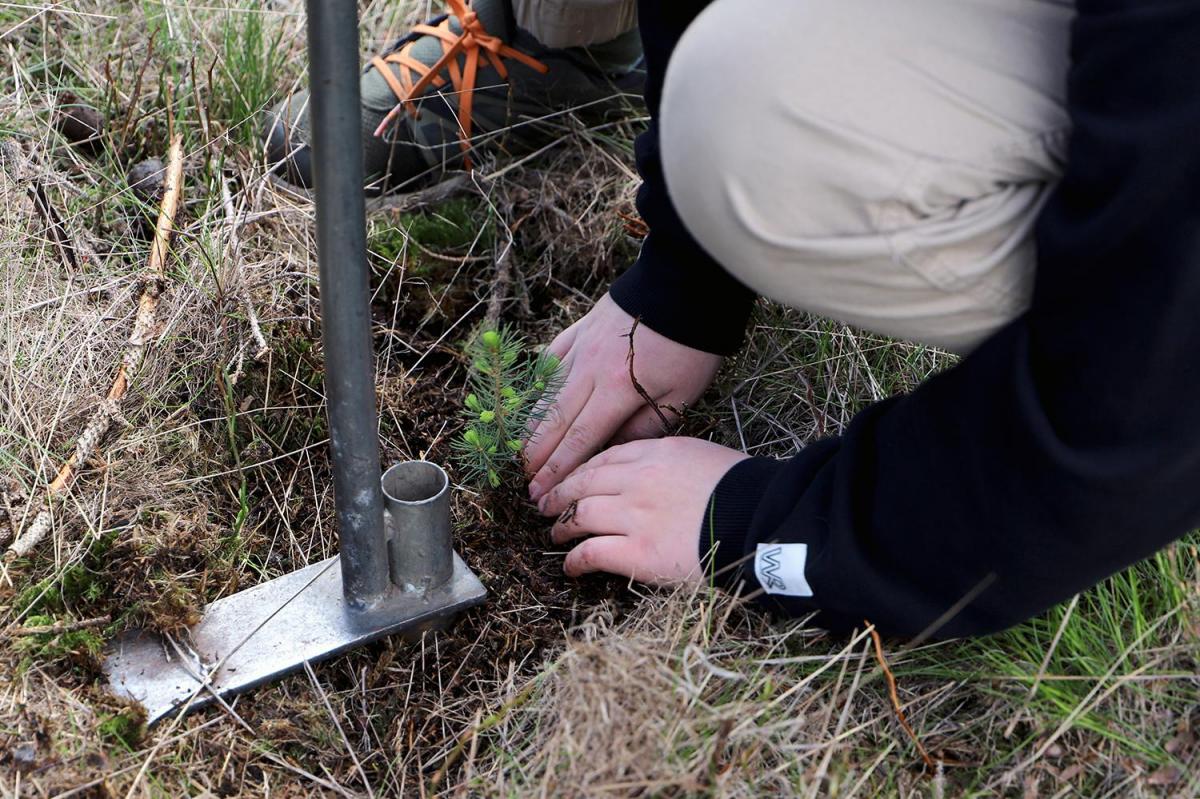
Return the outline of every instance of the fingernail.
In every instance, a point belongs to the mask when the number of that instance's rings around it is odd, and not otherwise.
[[[537,502],[542,497],[543,491],[541,487],[538,483],[534,482],[529,485],[529,496],[532,501]]]
[[[538,502],[538,509],[540,513],[545,514],[545,509],[548,502],[548,495],[542,497]]]

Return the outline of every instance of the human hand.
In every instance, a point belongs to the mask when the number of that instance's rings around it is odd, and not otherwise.
[[[565,381],[553,407],[533,430],[525,452],[527,473],[531,475],[530,496],[536,501],[608,442],[618,443],[665,435],[661,418],[635,388],[630,376],[628,335],[635,321],[606,294],[583,318],[557,336],[547,350],[561,360]],[[679,408],[695,401],[710,384],[723,358],[675,342],[639,324],[634,335],[634,369],[638,382],[657,403],[668,420],[676,416],[664,405]]]
[[[592,535],[569,551],[563,569],[570,577],[596,571],[610,572],[648,583],[663,585],[702,580],[699,556],[700,535],[711,494],[722,477],[736,463],[748,457],[743,453],[696,438],[674,437],[658,440],[643,440],[616,446],[594,457],[545,494],[538,506],[541,514],[559,517],[550,534],[556,544]]]

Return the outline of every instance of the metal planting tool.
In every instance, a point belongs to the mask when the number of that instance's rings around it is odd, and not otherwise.
[[[358,51],[357,12],[354,0],[307,0],[313,152],[321,154],[314,162],[325,376],[340,554],[210,604],[199,623],[178,639],[133,630],[112,644],[103,665],[113,692],[143,704],[149,724],[254,687],[383,636],[402,632],[413,634],[446,624],[455,613],[485,600],[484,587],[451,547],[449,478],[439,466],[422,461],[400,463],[380,476],[365,238]]]

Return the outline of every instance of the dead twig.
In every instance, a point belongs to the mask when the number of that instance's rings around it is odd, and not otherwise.
[[[800,368],[795,371],[795,376],[805,389],[805,398],[813,413],[814,419],[816,423],[816,434],[817,438],[825,438],[828,426],[828,422],[826,414],[818,405],[816,401],[814,389],[812,383],[803,372]]]
[[[261,360],[270,350],[262,331],[259,318],[244,280],[239,280],[236,293],[245,311],[249,328],[255,347],[255,351],[252,357],[256,360]],[[229,234],[229,241],[226,249],[227,257],[238,260],[240,247],[239,230],[240,226],[227,179],[222,179],[221,184],[222,202]]]
[[[631,382],[635,390],[649,406],[653,409],[659,420],[665,433],[671,429],[670,423],[658,402],[654,400],[648,392],[637,379],[634,370],[634,361],[635,357],[634,338],[637,329],[640,323],[640,316],[634,318],[633,323],[626,337],[629,341],[629,347],[627,357],[627,363]],[[668,409],[674,411],[674,409],[668,407]]]
[[[12,140],[5,142],[1,160],[15,181],[25,184],[25,190],[35,210],[42,219],[48,232],[48,238],[54,245],[69,275],[72,276],[81,270],[81,259],[69,233],[65,221],[51,202],[44,181],[35,168],[32,157],[26,158]]]
[[[129,95],[128,108],[123,125],[121,126],[120,143],[115,149],[119,151],[124,150],[137,113],[144,78],[155,52],[155,38],[158,31],[154,31],[150,36],[147,42],[145,58],[137,74],[132,91]]]
[[[84,463],[89,459],[115,418],[120,418],[119,403],[125,395],[133,377],[142,362],[146,346],[154,331],[156,311],[165,276],[165,268],[169,243],[181,195],[183,152],[181,135],[175,135],[171,142],[165,186],[134,325],[127,347],[108,392],[77,441],[74,453],[63,465],[47,488],[46,497],[47,506],[41,510],[30,525],[10,545],[5,555],[8,561],[27,555],[47,534],[51,525],[52,501],[70,486]]]
[[[527,703],[533,696],[540,682],[534,679],[512,698],[480,722],[476,722],[460,736],[456,744],[447,755],[442,765],[430,780],[430,787],[436,788],[445,777],[449,769],[463,753],[466,747],[478,734],[487,732],[499,724],[514,710]]]
[[[559,524],[564,525],[564,526],[574,520],[578,509],[578,500],[573,500],[562,513],[557,520]]]
[[[632,214],[621,211],[617,211],[617,216],[623,221],[623,228],[628,235],[636,239],[645,239],[649,234],[649,227],[641,217],[636,212]]]
[[[100,627],[107,625],[112,621],[112,617],[107,615],[78,621],[66,621],[58,622],[48,625],[26,626],[15,625],[4,631],[5,635],[12,637],[31,635],[55,635]]]
[[[913,729],[908,722],[898,695],[897,684],[895,677],[887,662],[883,649],[880,635],[873,625],[865,621],[873,642],[876,657],[887,681],[891,701],[896,715],[899,722],[916,747],[926,767],[933,773],[937,773],[937,766],[926,750]]]
[[[720,777],[729,771],[733,764],[733,758],[724,756],[724,751],[734,724],[733,720],[728,718],[721,721],[709,755],[706,771],[697,780],[701,785],[710,786],[717,784]]]
[[[510,255],[512,250],[512,238],[502,249],[495,259],[495,274],[488,300],[485,316],[484,329],[491,330],[496,329],[499,323],[502,307],[507,298],[512,278],[512,272]]]
[[[534,212],[529,211],[507,228],[507,242],[495,259],[495,275],[492,285],[485,314],[485,329],[496,329],[499,323],[502,307],[507,300],[512,281],[511,253],[515,244],[515,233]]]
[[[417,191],[371,197],[366,200],[366,208],[368,213],[382,212],[403,213],[442,203],[468,187],[470,182],[466,173],[453,176],[439,183]],[[303,190],[298,190],[283,182],[275,181],[274,186],[290,194],[310,197],[312,193],[307,193]]]
[[[80,271],[80,263],[73,244],[65,227],[65,223],[55,207],[51,204],[44,185],[40,179],[35,176],[31,178],[26,190],[34,206],[45,222],[51,240],[55,245],[69,273],[73,275]]]
[[[12,504],[10,492],[6,489],[0,491],[0,511],[3,511],[5,519],[5,527],[0,530],[0,544],[6,544],[9,540],[17,538],[17,521]]]

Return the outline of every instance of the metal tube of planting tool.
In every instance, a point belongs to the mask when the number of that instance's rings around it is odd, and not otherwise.
[[[381,480],[385,503],[385,523],[390,553],[391,581],[403,591],[426,592],[447,582],[454,572],[450,510],[450,481],[445,471],[439,465],[425,461],[410,461],[396,464],[387,470]]]
[[[340,554],[214,601],[178,641],[133,629],[108,646],[103,666],[111,692],[141,704],[148,723],[239,693],[383,636],[398,633],[415,634],[444,625],[456,614],[485,600],[486,588],[450,546],[449,483],[443,470],[431,464],[403,464],[385,477],[398,524],[393,534],[396,584],[389,563],[379,459],[370,327],[359,111],[358,50],[355,0],[307,0],[314,158],[325,365],[336,504],[341,542]]]
[[[343,592],[350,609],[362,609],[386,593],[390,586],[383,515],[374,384],[373,350],[370,332],[369,281],[365,237],[357,17],[356,0],[307,0],[310,93],[323,347],[336,507],[339,527]]]

